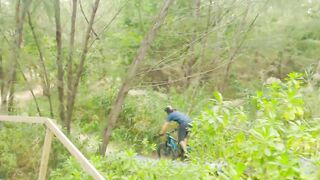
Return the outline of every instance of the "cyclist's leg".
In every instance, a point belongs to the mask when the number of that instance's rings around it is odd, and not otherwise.
[[[188,146],[187,142],[189,137],[190,131],[192,127],[192,125],[188,124],[186,127],[186,136],[185,140],[186,144],[186,149]]]
[[[187,151],[187,133],[188,135],[187,127],[184,125],[180,125],[179,129],[178,140],[179,143],[184,153],[188,152]]]
[[[179,143],[184,153],[188,152],[187,151],[187,144],[186,139],[181,141],[179,142],[181,143]]]

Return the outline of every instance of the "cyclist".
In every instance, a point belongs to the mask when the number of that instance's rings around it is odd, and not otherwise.
[[[192,126],[190,124],[192,121],[188,116],[178,111],[171,106],[168,106],[163,110],[168,114],[166,122],[163,125],[160,132],[160,136],[164,135],[165,131],[166,133],[167,126],[168,126],[170,122],[174,121],[179,124],[178,141],[181,146],[182,150],[183,150],[184,154],[187,153],[187,136],[189,132],[189,130]]]

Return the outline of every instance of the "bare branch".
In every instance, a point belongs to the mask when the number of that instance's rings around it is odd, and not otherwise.
[[[177,82],[185,80],[186,77],[181,77],[183,78],[174,79],[176,80],[165,81],[153,82],[152,84],[136,86],[135,88],[141,88],[150,87],[154,87],[159,86],[172,84]],[[192,74],[187,77],[190,78],[191,78],[203,75],[208,74],[219,69],[223,67],[228,63],[226,61],[220,64],[220,65],[205,71],[197,73]]]
[[[139,76],[144,75],[155,70],[160,70],[155,68],[160,66],[161,69],[161,67],[160,65],[166,64],[170,63],[170,62],[175,60],[177,58],[173,58],[169,59],[171,57],[177,54],[183,52],[181,51],[185,51],[189,49],[189,47],[196,43],[200,42],[201,40],[210,34],[222,28],[226,27],[231,24],[234,20],[233,18],[232,20],[228,22],[222,26],[214,26],[211,30],[203,32],[203,33],[198,36],[194,41],[190,41],[181,48],[169,55],[162,59],[156,64],[151,67],[151,68],[149,67],[145,69],[141,70],[141,72],[136,75]],[[185,53],[184,56],[186,55]]]
[[[224,79],[220,88],[220,91],[223,91],[226,83],[228,80],[229,72],[231,68],[232,63],[234,60],[236,56],[241,48],[243,44],[247,38],[248,33],[250,32],[259,16],[260,16],[260,12],[258,12],[250,24],[249,24],[248,28],[244,34],[242,38],[243,39],[238,40],[236,37],[235,42],[236,43],[238,43],[238,45],[237,45],[227,61],[228,61],[228,63],[224,77]],[[237,35],[239,36],[241,35],[240,31],[242,31],[242,27],[239,27]],[[246,15],[248,13],[249,7],[248,8],[246,11]],[[245,15],[243,21],[245,21],[246,16]],[[267,1],[265,5],[267,5],[268,1]],[[238,42],[239,40],[239,43]]]
[[[26,83],[29,90],[32,95],[34,101],[36,106],[37,111],[39,115],[39,116],[43,116],[42,115],[39,104],[38,103],[37,99],[30,84],[27,79],[23,71],[19,62],[17,63],[18,65],[18,67],[23,78]]]
[[[105,32],[111,25],[121,12],[125,6],[126,6],[129,1],[130,0],[127,0],[125,4],[120,8],[119,9],[109,22],[102,30],[99,34],[101,34]],[[93,39],[93,40],[89,46],[89,50],[91,48],[95,41],[99,39],[97,35],[95,39]]]
[[[89,20],[88,20],[86,15],[85,14],[84,10],[83,9],[82,2],[83,1],[79,0],[79,4],[81,12],[85,19],[87,23],[88,24],[89,24]],[[93,28],[92,26],[92,30],[91,28],[93,34],[95,35],[98,40],[99,38],[99,36],[98,35]]]
[[[28,12],[28,20],[29,26],[31,30],[36,46],[39,53],[40,60],[40,64],[42,68],[42,78],[44,82],[45,86],[45,94],[47,97],[49,102],[50,114],[52,118],[54,117],[52,103],[50,89],[50,81],[48,77],[47,69],[45,65],[43,54],[38,38],[35,32],[33,24],[31,18],[30,12]]]

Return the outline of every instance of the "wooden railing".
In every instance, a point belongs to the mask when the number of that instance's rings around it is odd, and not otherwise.
[[[76,147],[65,135],[51,119],[42,117],[35,117],[13,116],[8,116],[0,115],[0,121],[8,122],[31,123],[44,124],[46,127],[46,132],[41,161],[39,173],[38,180],[45,180],[48,167],[48,162],[51,148],[52,140],[52,139],[55,135],[59,140],[70,153],[75,157],[78,162],[86,172],[90,174],[94,179],[99,180],[103,180],[104,178]]]

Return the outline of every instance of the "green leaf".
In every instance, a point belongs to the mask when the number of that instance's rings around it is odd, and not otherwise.
[[[285,148],[284,144],[280,143],[275,143],[274,146],[278,151],[283,151]]]
[[[271,152],[269,148],[267,148],[264,150],[264,154],[267,156],[271,156]]]
[[[238,175],[242,175],[244,171],[246,168],[245,164],[244,164],[240,162],[238,162],[236,168],[237,173]]]
[[[295,111],[290,109],[290,110],[285,111],[283,116],[285,116],[283,117],[287,120],[294,120],[296,116],[295,115]]]
[[[221,94],[222,93],[220,93],[217,91],[215,91],[214,94],[215,99],[220,103],[224,102],[223,101],[223,98]]]
[[[262,134],[253,129],[250,129],[249,132],[250,134],[254,136],[254,137],[258,139],[263,140],[264,138]]]

